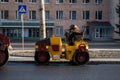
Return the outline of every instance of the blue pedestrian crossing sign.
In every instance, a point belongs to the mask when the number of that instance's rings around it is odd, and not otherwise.
[[[21,14],[26,14],[27,10],[27,9],[26,5],[18,5],[18,13]]]

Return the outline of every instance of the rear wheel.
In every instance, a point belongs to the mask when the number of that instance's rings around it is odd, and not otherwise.
[[[86,64],[89,60],[89,53],[87,52],[81,52],[81,53],[78,51],[76,51],[73,57],[73,62],[77,65],[81,65]]]
[[[7,48],[5,51],[2,51],[1,49],[0,54],[0,66],[2,66],[8,61],[9,55]]]
[[[36,50],[34,58],[37,63],[41,64],[45,64],[49,63],[50,57],[49,53],[47,52],[37,52]]]

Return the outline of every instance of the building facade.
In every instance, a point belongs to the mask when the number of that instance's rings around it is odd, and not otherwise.
[[[77,25],[80,29],[82,32],[86,27],[85,38],[92,40],[110,40],[114,38],[113,32],[114,28],[110,23],[110,19],[111,13],[110,15],[111,9],[111,0],[44,0],[45,2],[45,11],[46,29],[46,37],[48,38],[53,34],[60,37],[64,38],[64,33],[66,29],[68,29],[71,24],[73,24]],[[41,32],[40,29],[40,5],[39,0],[1,0],[0,5],[0,33],[2,33],[8,36],[12,39],[21,39],[22,30],[21,29],[22,24],[20,14],[18,14],[18,5],[26,5],[27,7],[27,12],[28,13],[24,14],[24,35],[25,39],[40,39],[41,35],[40,37]]]
[[[26,5],[27,7],[27,13],[23,15],[24,32],[24,38],[27,39],[31,40],[36,39],[34,40],[39,39],[40,39],[40,16],[39,7],[40,3],[39,5],[39,0],[1,0],[0,3],[0,33],[2,33],[10,37],[12,39],[10,40],[21,39],[22,37],[22,27],[21,14],[18,13],[18,6],[21,5]],[[52,34],[54,26],[54,22],[52,20],[50,21],[46,21],[46,27],[47,37],[50,37]]]

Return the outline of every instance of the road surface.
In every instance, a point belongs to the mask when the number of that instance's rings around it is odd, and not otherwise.
[[[90,65],[90,64],[88,65],[74,66],[67,64],[63,63],[63,64],[54,63],[56,64],[51,63],[51,64],[46,66],[44,65],[37,65],[33,63],[20,63],[14,62],[10,62],[5,65],[5,66],[0,68],[0,80],[120,80],[120,64],[104,64]]]

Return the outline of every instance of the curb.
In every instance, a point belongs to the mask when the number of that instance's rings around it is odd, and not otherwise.
[[[86,64],[84,65],[93,65],[106,64],[120,64],[120,61],[90,61]],[[37,64],[35,61],[9,61],[7,62],[16,63],[26,63],[27,64],[28,63]],[[54,64],[69,64],[73,65],[69,62],[49,62],[50,65],[51,63]],[[40,64],[38,64],[38,65],[39,65]]]
[[[86,64],[97,64],[95,65],[100,64],[120,64],[120,59],[118,58],[90,58],[89,62]],[[18,63],[37,63],[34,61],[34,57],[20,57],[10,56],[9,61],[7,62]],[[65,63],[70,64],[70,62],[69,61],[65,59],[63,59],[56,61],[50,60],[50,62],[48,63],[52,64],[50,63],[55,64],[57,63],[58,65],[59,63],[62,64],[67,64]]]

